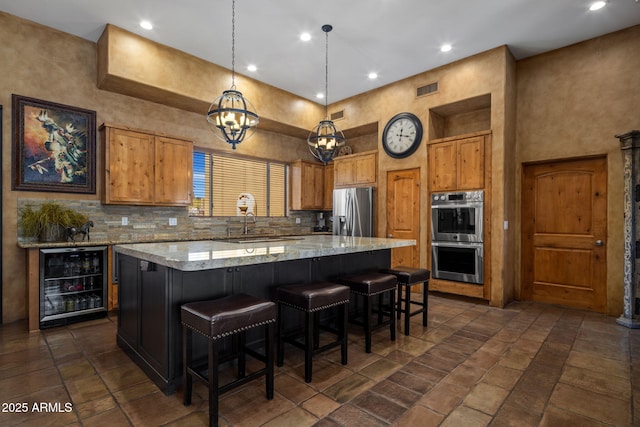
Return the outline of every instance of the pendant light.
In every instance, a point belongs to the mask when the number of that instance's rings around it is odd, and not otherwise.
[[[232,81],[231,88],[223,92],[221,96],[214,101],[210,106],[207,115],[207,120],[212,128],[216,136],[221,139],[232,145],[232,149],[236,150],[236,145],[253,135],[258,124],[259,118],[253,105],[244,97],[240,91],[236,90],[235,81],[235,0],[233,0],[232,5]]]
[[[345,144],[346,140],[343,134],[329,118],[328,109],[328,34],[332,29],[332,25],[323,25],[322,28],[326,35],[325,81],[325,119],[320,121],[318,125],[311,131],[307,139],[310,151],[314,156],[326,165],[335,155],[339,147]]]

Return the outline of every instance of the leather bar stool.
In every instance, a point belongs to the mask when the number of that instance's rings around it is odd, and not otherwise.
[[[350,287],[351,293],[357,297],[362,296],[364,300],[364,310],[362,321],[357,320],[359,316],[357,312],[350,320],[350,322],[364,326],[365,340],[365,349],[367,353],[371,353],[371,332],[374,330],[386,325],[390,325],[390,339],[394,342],[396,337],[395,294],[397,278],[392,275],[373,272],[360,274],[340,276],[337,281]],[[377,308],[378,320],[376,324],[372,324],[371,318],[373,310],[372,304],[374,297],[378,297],[378,304]],[[389,312],[384,309],[383,298],[386,293],[389,298]],[[389,318],[386,320],[382,320],[385,315]]]
[[[218,415],[219,395],[250,381],[265,376],[267,399],[272,400],[274,393],[274,364],[273,356],[274,324],[276,320],[276,303],[243,294],[237,294],[218,299],[184,304],[181,308],[181,318],[183,326],[183,356],[184,406],[191,405],[193,377],[207,384],[209,391],[209,426],[218,426]],[[218,371],[219,361],[218,346],[220,339],[235,335],[239,338],[238,355],[238,379],[222,386],[219,385]],[[192,331],[194,331],[208,338],[208,351],[207,376],[193,365],[192,354]],[[265,353],[261,354],[247,347],[245,341],[245,331],[263,325],[265,329]],[[245,371],[245,354],[248,354],[265,363],[265,367],[248,375]]]
[[[336,346],[341,346],[341,363],[346,366],[347,362],[348,334],[347,329],[348,306],[350,293],[348,287],[339,284],[327,282],[314,282],[316,283],[287,285],[278,287],[276,291],[276,298],[278,305],[278,319],[279,325],[277,339],[277,365],[282,367],[284,356],[284,341],[288,342],[305,351],[305,382],[309,383],[312,379],[312,359],[313,355]],[[296,335],[285,336],[283,314],[285,305],[305,313],[304,337],[302,342]],[[337,339],[322,346],[319,345],[319,330],[321,326],[319,318],[320,312],[337,306],[338,316],[337,327],[332,329],[322,325],[322,329],[329,330],[337,335]]]
[[[422,325],[427,327],[428,303],[428,291],[430,275],[430,271],[426,269],[401,266],[393,268],[380,270],[380,273],[391,274],[397,277],[398,283],[397,312],[397,317],[399,320],[404,312],[404,329],[405,335],[409,335],[410,325],[410,317],[422,313]],[[419,284],[423,284],[423,301],[415,301],[411,300],[411,287]],[[411,312],[411,303],[422,307],[415,311]],[[404,308],[401,306],[404,301]]]

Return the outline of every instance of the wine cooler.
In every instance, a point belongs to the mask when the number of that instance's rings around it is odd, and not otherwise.
[[[47,249],[40,249],[40,297],[39,324],[41,329],[107,316],[107,246],[82,247]]]

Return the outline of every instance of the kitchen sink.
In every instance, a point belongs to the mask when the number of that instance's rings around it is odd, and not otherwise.
[[[304,237],[288,236],[267,236],[263,237],[254,237],[238,238],[228,239],[227,242],[232,243],[259,243],[276,242],[298,240],[304,240]]]

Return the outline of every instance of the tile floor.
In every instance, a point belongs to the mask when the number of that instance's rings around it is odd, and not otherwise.
[[[411,336],[400,333],[394,344],[388,340],[388,328],[376,332],[372,354],[364,354],[362,334],[355,328],[350,334],[349,365],[340,365],[339,348],[315,358],[312,384],[304,384],[301,351],[292,347],[286,349],[284,367],[276,369],[274,400],[266,401],[262,381],[255,381],[226,394],[221,400],[220,422],[222,426],[444,426],[625,426],[640,425],[640,332],[616,325],[615,318],[581,311],[530,303],[514,303],[502,310],[478,303],[434,294],[430,298],[429,327],[422,328],[419,315],[412,318]],[[196,383],[192,407],[183,407],[181,391],[169,397],[162,394],[116,345],[116,316],[105,319],[28,334],[24,322],[0,326],[0,426],[199,426],[207,424],[206,388]]]

